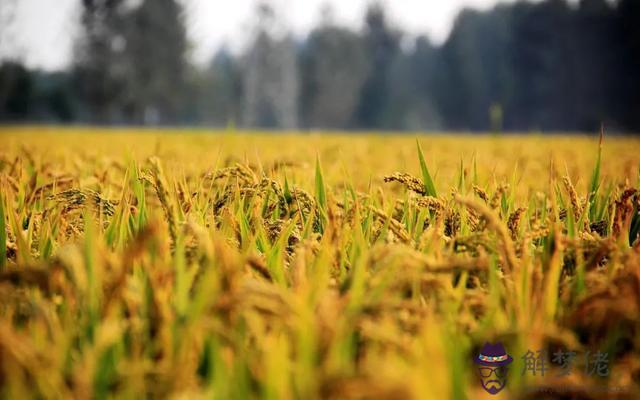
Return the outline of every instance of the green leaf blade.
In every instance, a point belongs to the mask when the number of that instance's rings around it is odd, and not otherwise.
[[[430,173],[427,166],[422,149],[418,140],[416,140],[421,169],[423,179],[423,183],[425,188],[426,193],[428,196],[437,197],[437,193]]]

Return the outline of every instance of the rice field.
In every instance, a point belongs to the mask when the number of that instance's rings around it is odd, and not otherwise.
[[[640,139],[631,137],[450,135],[313,133],[303,134],[262,132],[9,127],[0,130],[0,398],[341,399],[639,399],[640,391]],[[505,389],[493,396],[482,388],[473,359],[485,342],[501,342],[513,358]],[[559,351],[576,354],[571,371],[555,356]],[[593,368],[595,354],[606,355],[607,371]],[[525,356],[529,352],[539,354],[533,369]]]

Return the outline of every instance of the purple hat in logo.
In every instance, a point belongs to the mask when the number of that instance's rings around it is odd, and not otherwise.
[[[495,344],[491,344],[487,342],[483,346],[478,356],[474,358],[474,362],[480,365],[492,367],[497,367],[504,366],[509,364],[513,361],[512,357],[508,355],[503,345],[499,342]]]

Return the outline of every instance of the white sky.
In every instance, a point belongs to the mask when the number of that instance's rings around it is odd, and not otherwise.
[[[0,41],[0,58],[17,57],[31,66],[50,70],[62,68],[69,63],[72,52],[73,40],[76,34],[80,12],[80,0],[14,0],[16,4],[13,24],[7,40]],[[259,0],[182,0],[185,7],[189,35],[193,46],[193,59],[199,64],[209,60],[222,43],[230,43],[233,50],[241,48]],[[392,24],[411,34],[427,33],[437,43],[444,41],[459,10],[465,6],[486,10],[496,4],[499,0],[384,0]],[[303,36],[319,21],[321,7],[325,4],[330,4],[333,10],[334,20],[339,24],[356,28],[362,28],[364,11],[371,0],[270,0],[287,26],[298,36]],[[514,0],[500,0],[509,2]]]

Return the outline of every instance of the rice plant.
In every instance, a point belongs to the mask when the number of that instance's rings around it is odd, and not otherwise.
[[[502,342],[515,360],[503,398],[639,399],[640,395],[640,181],[637,139],[609,137],[599,141],[584,137],[476,137],[412,136],[278,136],[253,134],[71,130],[48,132],[26,127],[3,130],[0,138],[0,398],[26,398],[417,399],[485,399],[472,359],[484,342]],[[590,359],[576,358],[572,374],[561,376],[562,365],[552,359],[558,350],[583,354],[597,351],[608,354],[609,375],[590,374]],[[520,373],[526,366],[520,356],[530,349],[547,351],[545,376]]]

